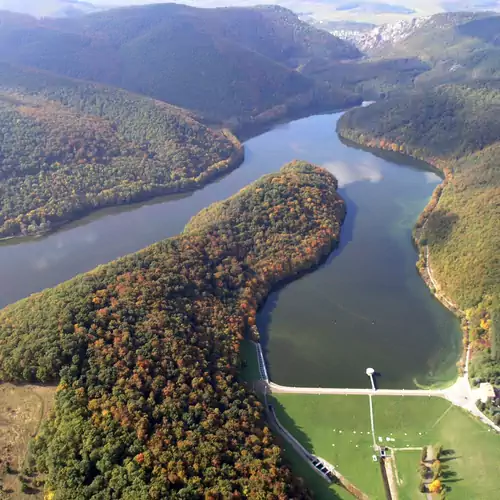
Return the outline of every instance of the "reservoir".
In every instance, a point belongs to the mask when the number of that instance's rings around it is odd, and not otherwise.
[[[342,230],[340,246],[320,268],[272,294],[259,315],[258,322],[271,379],[281,385],[337,387],[369,387],[369,381],[364,370],[369,366],[378,371],[377,385],[388,388],[412,388],[416,383],[424,385],[451,380],[456,376],[455,364],[460,354],[461,334],[457,318],[435,300],[415,270],[417,255],[411,240],[412,227],[440,179],[432,170],[395,154],[379,156],[342,143],[334,130],[340,114],[312,116],[278,127],[246,142],[246,160],[240,168],[195,193],[158,199],[146,204],[102,210],[43,238],[28,240],[10,240],[0,245],[0,307],[7,304],[162,239],[179,233],[192,216],[211,203],[229,197],[264,174],[276,171],[285,163],[294,159],[303,159],[325,167],[339,179],[340,193],[346,201],[348,214]]]

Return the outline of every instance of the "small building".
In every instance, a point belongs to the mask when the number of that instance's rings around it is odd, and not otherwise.
[[[495,398],[496,396],[495,391],[491,383],[480,383],[478,391],[478,395],[481,402],[486,403],[490,400]]]

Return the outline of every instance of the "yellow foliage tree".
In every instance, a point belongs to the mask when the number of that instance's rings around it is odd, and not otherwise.
[[[430,483],[428,488],[430,493],[438,493],[441,491],[442,487],[441,481],[438,479],[437,479]]]

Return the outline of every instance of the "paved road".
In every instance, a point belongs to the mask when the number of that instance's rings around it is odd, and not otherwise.
[[[282,386],[269,381],[269,387],[271,392],[278,393],[314,394],[347,395],[364,395],[397,396],[423,396],[446,397],[446,390],[430,390],[408,389],[403,389],[399,390],[395,389],[379,389],[375,390],[371,389],[334,388],[304,387],[296,387]]]

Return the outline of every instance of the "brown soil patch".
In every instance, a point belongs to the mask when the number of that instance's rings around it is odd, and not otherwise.
[[[27,385],[0,384],[0,482],[4,491],[0,493],[0,498],[14,498],[18,499],[29,498],[34,499],[35,495],[26,495],[21,492],[21,484],[19,480],[19,476],[23,468],[30,439],[36,435],[43,420],[53,406],[55,387],[50,387]]]

